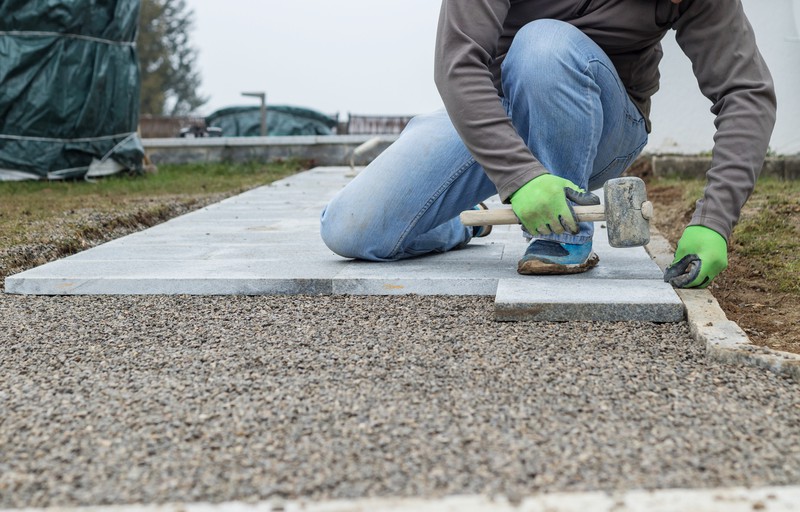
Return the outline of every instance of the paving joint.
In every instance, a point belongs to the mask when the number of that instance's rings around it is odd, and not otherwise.
[[[739,364],[764,368],[779,374],[784,375],[800,383],[800,355],[779,351],[753,344],[745,332],[736,322],[729,320],[716,299],[708,289],[697,290],[685,289],[675,289],[677,294],[683,303],[686,311],[686,319],[693,337],[705,346],[709,357],[713,360],[724,363]],[[663,270],[672,262],[674,249],[666,238],[651,226],[651,241],[645,248],[655,263]]]

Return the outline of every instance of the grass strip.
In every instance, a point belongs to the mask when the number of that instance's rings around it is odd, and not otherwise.
[[[729,242],[729,251],[748,260],[753,266],[757,267],[774,290],[800,296],[800,243],[800,181],[786,181],[775,178],[761,178],[758,182],[755,190],[743,209],[738,223]],[[705,184],[705,180],[666,178],[654,178],[651,182],[651,186],[678,188],[682,191],[682,201],[681,206],[688,219],[694,210],[695,201],[701,197]]]

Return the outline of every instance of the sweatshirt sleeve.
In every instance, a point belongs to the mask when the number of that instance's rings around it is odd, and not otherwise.
[[[514,127],[503,106],[489,67],[496,53],[504,22],[510,6],[510,0],[443,0],[441,9],[436,42],[434,79],[446,109],[458,133],[468,149],[496,186],[501,199],[506,203],[510,195],[530,180],[548,172],[532,154]]]
[[[759,52],[752,28],[745,15],[740,0],[693,0],[675,24],[677,42],[690,60],[701,91],[712,103],[711,111],[715,116],[716,129],[711,167],[707,172],[707,185],[702,199],[698,201],[690,225],[702,225],[716,231],[728,239],[739,218],[743,206],[752,192],[763,164],[776,118],[776,98],[772,78],[765,62]]]

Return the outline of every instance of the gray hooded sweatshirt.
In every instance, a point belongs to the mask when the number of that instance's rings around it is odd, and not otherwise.
[[[712,161],[703,198],[698,201],[691,223],[713,229],[728,239],[744,204],[752,192],[766,154],[776,115],[776,99],[771,75],[757,48],[753,31],[738,0],[685,0],[677,5],[668,0],[443,0],[438,29],[435,59],[435,80],[449,115],[462,140],[496,186],[503,202],[529,180],[549,171],[532,154],[514,128],[501,103],[501,65],[517,30],[529,22],[539,19],[555,19],[571,23],[596,42],[611,59],[629,95],[649,124],[650,98],[660,87],[658,66],[662,56],[660,41],[669,29],[675,29],[677,42],[691,61],[700,90],[711,101],[716,130]]]

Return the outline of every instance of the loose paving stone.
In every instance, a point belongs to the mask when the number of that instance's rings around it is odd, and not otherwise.
[[[144,503],[354,499],[368,497],[507,496],[514,504],[535,493],[676,488],[760,487],[796,484],[800,475],[800,394],[793,382],[768,372],[711,362],[682,323],[612,322],[494,322],[492,297],[354,296],[175,296],[47,297],[0,295],[0,508]]]
[[[510,296],[500,295],[497,300],[498,314],[520,308],[517,313],[505,315],[504,319],[521,318],[522,311],[538,310],[525,318],[544,320],[570,320],[629,319],[672,322],[683,320],[683,311],[675,291],[661,283],[662,273],[643,249],[610,249],[602,225],[598,223],[595,247],[602,264],[584,275],[560,277],[563,293],[546,278],[516,275],[516,265],[527,244],[518,226],[496,226],[490,237],[473,240],[466,249],[395,263],[369,263],[344,259],[329,251],[319,235],[319,216],[327,201],[348,182],[349,168],[317,168],[251,191],[71,257],[7,278],[5,287],[8,293],[61,295],[68,294],[332,294],[379,295],[417,294],[424,295],[495,295],[500,281],[508,282],[499,290],[513,290]],[[600,297],[604,300],[583,300],[577,307],[562,307],[568,297]],[[501,207],[497,196],[489,201],[492,208]],[[615,282],[625,280],[625,287]]]
[[[594,280],[578,279],[565,280],[561,277],[543,276],[535,280],[500,279],[495,298],[495,319],[502,321],[538,320],[555,321],[571,321],[576,318],[593,321],[636,321],[679,322],[684,319],[684,307],[679,298],[668,292],[673,291],[669,284],[659,281],[636,282],[618,279],[604,279],[601,284]]]

